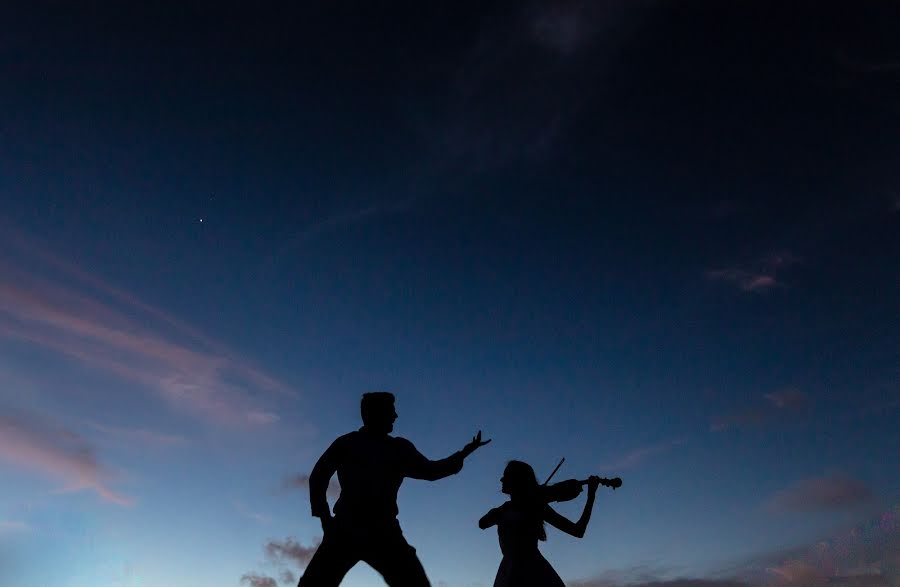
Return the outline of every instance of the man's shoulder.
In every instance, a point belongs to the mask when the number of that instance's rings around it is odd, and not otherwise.
[[[399,437],[391,436],[391,439],[394,446],[400,450],[416,450],[415,445],[409,440],[403,437]]]
[[[332,447],[339,447],[351,445],[355,442],[356,439],[359,434],[359,431],[352,431],[336,438],[332,443]]]

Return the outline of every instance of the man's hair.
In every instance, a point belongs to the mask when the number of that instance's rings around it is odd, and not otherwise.
[[[393,407],[395,401],[395,397],[391,392],[372,392],[364,393],[361,400],[360,408],[362,420],[364,424],[368,424],[372,416],[389,408]]]

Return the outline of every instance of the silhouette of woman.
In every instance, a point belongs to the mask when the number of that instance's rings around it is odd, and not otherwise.
[[[510,500],[498,507],[491,510],[478,521],[481,530],[497,525],[500,546],[503,556],[494,583],[494,587],[566,587],[563,581],[538,549],[538,540],[546,540],[545,522],[573,536],[580,538],[584,536],[600,481],[599,477],[591,476],[588,480],[588,494],[583,513],[577,522],[573,522],[558,513],[549,506],[537,481],[533,468],[526,463],[513,460],[508,463],[501,479],[501,491],[510,496]]]

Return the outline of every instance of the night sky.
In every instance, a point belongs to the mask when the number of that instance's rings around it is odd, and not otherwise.
[[[0,584],[4,587],[221,587],[294,585],[322,532],[309,510],[307,474],[332,439],[359,427],[359,397],[365,391],[390,390],[398,396],[396,431],[433,459],[458,451],[480,429],[494,442],[469,457],[461,474],[433,483],[407,479],[400,493],[400,522],[436,587],[491,586],[501,556],[495,530],[479,531],[478,518],[505,500],[498,481],[509,458],[525,459],[543,479],[563,456],[559,477],[622,476],[621,490],[601,488],[587,534],[581,541],[551,529],[541,550],[570,586],[900,585],[900,273],[900,5],[896,2],[551,1],[386,3],[337,1],[316,3],[0,3]],[[344,580],[348,587],[382,585],[375,572],[360,564]],[[583,497],[557,509],[577,519]]]

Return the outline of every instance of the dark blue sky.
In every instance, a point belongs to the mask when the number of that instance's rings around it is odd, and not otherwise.
[[[0,491],[0,558],[18,561],[9,573],[24,585],[239,585],[243,573],[300,573],[304,559],[267,559],[263,545],[293,539],[308,547],[317,539],[304,491],[284,479],[305,474],[332,438],[356,427],[358,395],[373,388],[395,391],[400,415],[396,430],[434,459],[458,450],[479,427],[495,440],[456,477],[434,485],[409,483],[401,494],[401,521],[436,585],[490,584],[500,556],[494,537],[476,530],[477,518],[501,501],[498,478],[507,459],[524,458],[543,476],[565,455],[567,476],[622,475],[627,486],[599,500],[590,532],[582,542],[553,534],[543,550],[565,579],[581,586],[708,578],[746,583],[823,581],[863,575],[880,585],[896,579],[897,418],[900,178],[900,8],[889,3],[586,2],[414,4],[316,3],[138,5],[134,3],[6,3],[0,10],[0,463],[11,484]],[[819,539],[845,545],[828,564],[806,547]],[[367,586],[375,577],[361,568],[346,583]]]

